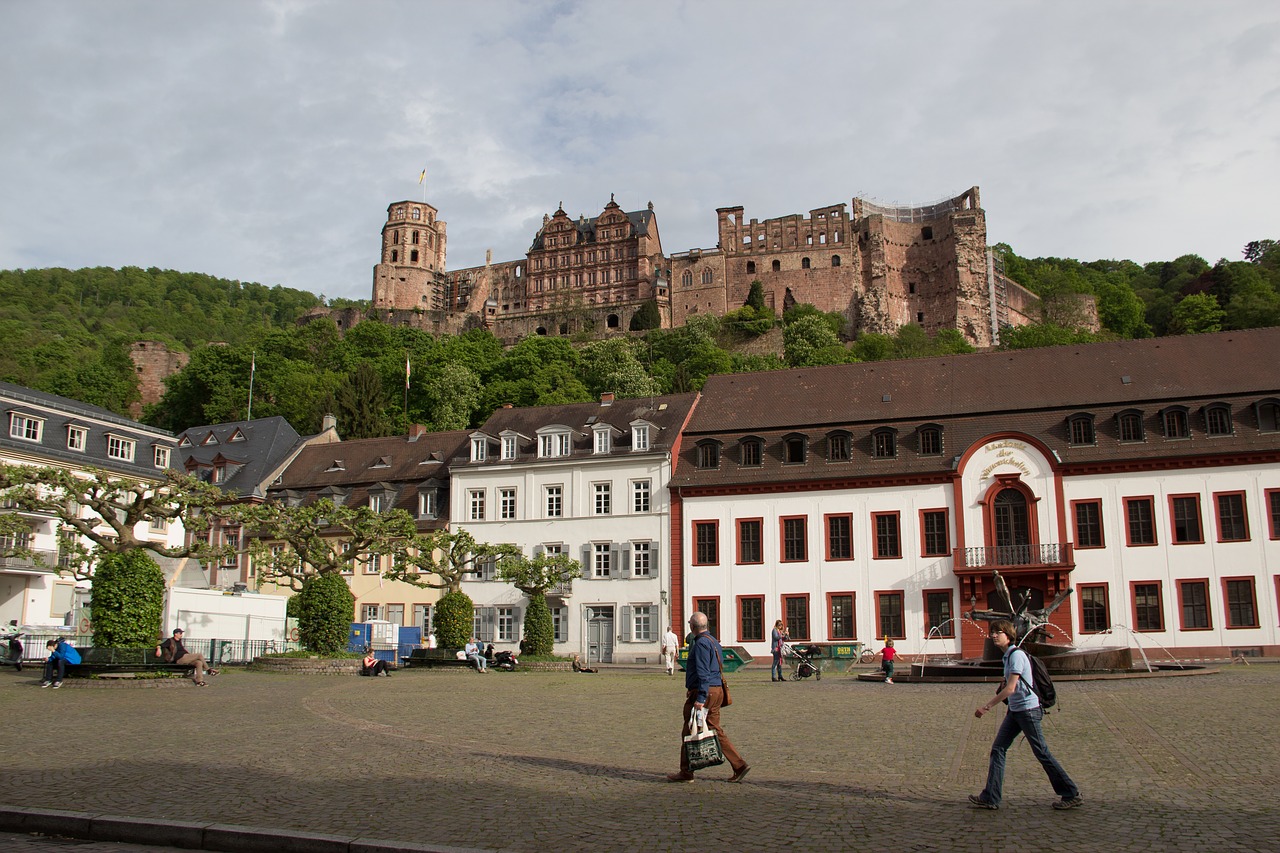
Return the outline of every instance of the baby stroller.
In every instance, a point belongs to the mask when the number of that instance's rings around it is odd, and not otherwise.
[[[821,680],[821,671],[814,659],[819,652],[818,646],[783,643],[783,655],[785,659],[794,660],[794,668],[790,678],[793,682],[813,676],[817,680]]]

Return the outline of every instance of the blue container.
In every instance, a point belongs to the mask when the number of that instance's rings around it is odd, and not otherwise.
[[[371,635],[372,626],[366,623],[352,623],[349,640],[348,651],[354,653],[360,653],[371,644]]]

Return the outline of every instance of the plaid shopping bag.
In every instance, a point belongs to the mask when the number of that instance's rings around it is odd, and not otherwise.
[[[683,736],[683,748],[689,770],[694,771],[722,764],[725,760],[715,731],[707,727],[704,719],[700,724],[696,710],[690,716],[690,734]]]

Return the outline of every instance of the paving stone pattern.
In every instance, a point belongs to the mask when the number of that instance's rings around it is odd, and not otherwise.
[[[1063,850],[1216,851],[1275,849],[1280,833],[1280,807],[1275,796],[1280,758],[1280,665],[1224,666],[1219,674],[1165,679],[1063,683],[1045,730],[1049,745],[1083,790],[1084,808],[1056,813],[1051,788],[1023,740],[1011,750],[1001,811],[971,810],[964,799],[984,784],[988,748],[1003,711],[975,720],[973,710],[994,688],[986,684],[877,685],[842,676],[784,684],[769,683],[766,667],[741,670],[732,677],[734,705],[724,712],[727,729],[753,769],[745,784],[727,785],[728,766],[702,772],[695,784],[671,785],[663,778],[677,767],[682,679],[653,670],[612,668],[596,675],[413,670],[378,679],[225,671],[205,689],[47,691],[26,673],[0,672],[0,706],[11,727],[3,751],[9,804],[154,819],[195,820],[509,851],[820,850],[1024,850],[1047,846]]]

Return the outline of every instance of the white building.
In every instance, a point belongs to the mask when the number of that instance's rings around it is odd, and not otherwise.
[[[129,420],[107,410],[59,396],[0,382],[0,417],[4,418],[0,441],[0,464],[62,467],[78,473],[91,467],[135,479],[162,481],[164,471],[176,460],[173,434]],[[63,625],[66,614],[73,611],[74,581],[56,570],[67,563],[60,520],[48,514],[18,513],[32,530],[2,544],[22,546],[36,557],[0,557],[0,625],[13,620],[31,626]],[[140,522],[133,532],[142,541],[153,541],[165,547],[179,547],[185,534],[180,522]],[[6,501],[0,511],[14,512],[12,503]],[[81,507],[82,517],[91,517],[89,510]]]
[[[450,518],[452,528],[467,530],[480,543],[517,545],[528,556],[550,551],[565,552],[582,563],[582,577],[550,597],[558,654],[580,653],[586,660],[608,662],[656,662],[663,628],[669,622],[671,533],[668,488],[681,430],[697,400],[697,394],[617,400],[607,393],[599,403],[500,409],[471,437],[468,456],[451,465]],[[477,636],[500,647],[516,647],[522,636],[525,596],[508,584],[493,580],[494,566],[486,565],[463,584],[476,606]]]
[[[793,638],[832,643],[893,639],[902,654],[980,656],[986,627],[963,614],[998,607],[992,571],[998,569],[1015,596],[1039,609],[1068,589],[1072,594],[1051,616],[1053,640],[1081,646],[1130,645],[1157,657],[1280,653],[1280,349],[1280,328],[1229,333],[710,377],[684,435],[673,491],[673,528],[680,530],[673,558],[674,623],[692,609],[707,611],[722,641],[765,656],[773,620],[784,618]]]

